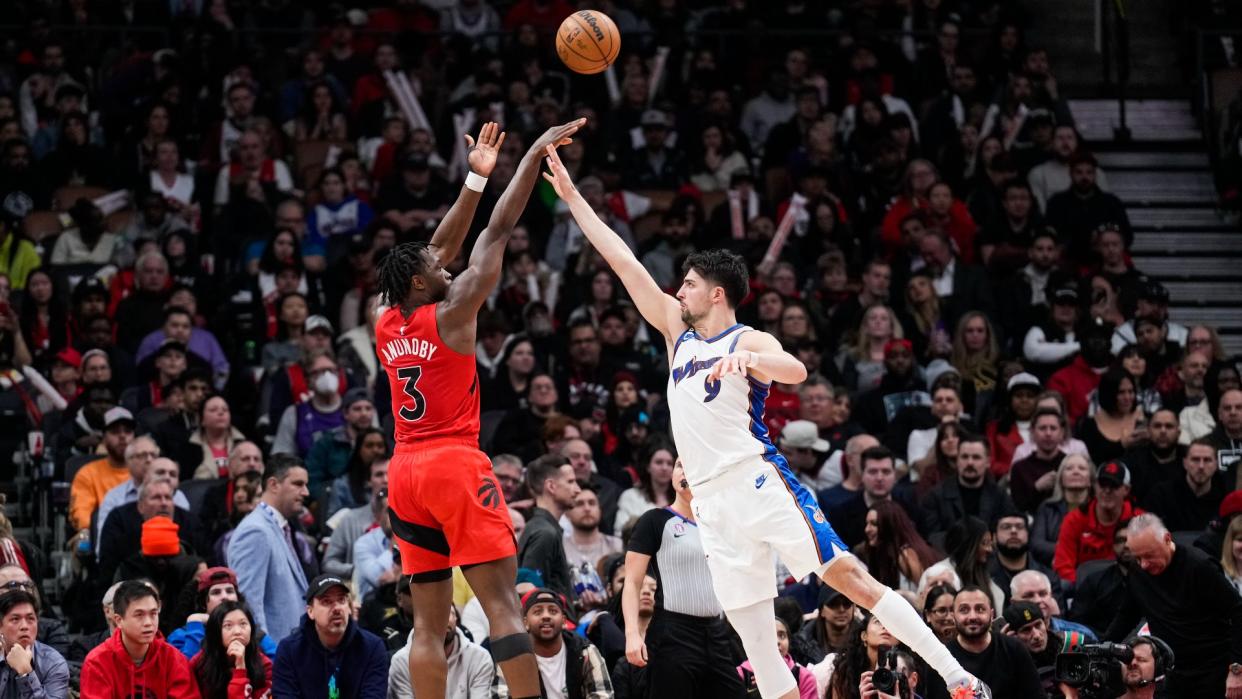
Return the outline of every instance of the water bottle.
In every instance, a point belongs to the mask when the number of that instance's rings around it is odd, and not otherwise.
[[[572,573],[573,585],[575,596],[580,597],[586,592],[592,592],[598,595],[602,594],[603,586],[601,579],[593,567],[586,560],[572,569]]]

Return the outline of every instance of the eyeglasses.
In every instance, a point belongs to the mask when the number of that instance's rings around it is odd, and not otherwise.
[[[929,611],[929,615],[935,617],[944,617],[949,616],[952,612],[952,607],[934,607]]]
[[[12,580],[0,585],[0,589],[9,590],[19,589],[31,591],[34,591],[35,587],[34,583],[32,581]]]
[[[160,453],[157,451],[142,451],[138,452],[133,452],[132,457],[141,460],[151,460],[159,457]]]

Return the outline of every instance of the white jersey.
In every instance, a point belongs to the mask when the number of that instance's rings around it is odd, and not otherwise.
[[[730,374],[717,381],[708,381],[709,371],[721,358],[734,351],[740,336],[753,329],[738,323],[713,338],[703,339],[692,329],[687,329],[675,342],[667,394],[673,437],[688,480],[692,488],[724,475],[733,466],[761,457],[768,457],[777,454],[761,417],[770,386],[746,375]]]

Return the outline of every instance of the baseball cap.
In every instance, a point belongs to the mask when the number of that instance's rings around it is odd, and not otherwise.
[[[1147,301],[1167,304],[1170,298],[1168,290],[1163,284],[1156,280],[1152,279],[1146,279],[1139,288],[1137,294],[1137,299]]]
[[[1013,392],[1017,387],[1024,386],[1032,387],[1037,391],[1041,389],[1041,384],[1037,377],[1027,372],[1020,372],[1011,377],[1007,385],[1008,391]]]
[[[305,322],[304,331],[308,333],[317,330],[322,330],[326,332],[330,335],[334,334],[334,329],[330,321],[324,316],[316,314],[307,318]]]
[[[565,602],[559,594],[547,588],[537,588],[528,592],[522,599],[522,611],[525,615],[531,608],[537,604],[546,603],[552,603],[557,605],[564,612],[566,607]]]
[[[365,401],[374,403],[367,389],[363,387],[356,387],[348,390],[344,396],[342,409],[347,409],[356,402]]]
[[[93,276],[82,278],[74,288],[72,294],[72,301],[76,304],[92,295],[104,296],[106,299],[109,295],[107,287],[102,280]]]
[[[809,448],[818,452],[827,452],[830,447],[829,442],[819,437],[818,428],[813,422],[806,420],[795,420],[787,423],[781,431],[780,444],[781,448]]]
[[[344,589],[348,595],[350,591],[350,587],[348,583],[340,577],[330,574],[321,574],[312,580],[307,590],[305,598],[306,603],[309,604],[317,597],[327,592],[334,587],[340,587]]]
[[[654,109],[648,109],[643,112],[640,119],[640,123],[642,127],[652,126],[656,126],[664,128],[668,127],[666,116],[662,111]]]
[[[842,592],[826,584],[821,584],[818,596],[817,608],[821,608],[830,605],[838,599],[844,596]]]
[[[1071,286],[1062,286],[1054,290],[1051,295],[1051,300],[1053,304],[1064,305],[1077,305],[1079,301],[1079,295],[1076,289]]]
[[[82,355],[75,349],[71,347],[66,347],[57,352],[54,357],[56,361],[63,363],[76,368],[80,369],[83,359]]]
[[[1108,484],[1114,487],[1125,486],[1129,486],[1131,481],[1130,477],[1130,473],[1126,465],[1121,460],[1112,460],[1104,464],[1100,469],[1097,475],[1097,481],[1103,484]]]
[[[1226,495],[1221,502],[1218,515],[1221,520],[1227,520],[1242,512],[1242,490],[1234,490]]]
[[[894,338],[887,341],[884,346],[883,351],[884,356],[888,357],[891,352],[898,347],[904,347],[907,351],[912,352],[914,348],[910,340]]]
[[[235,572],[229,568],[221,566],[216,566],[203,571],[197,576],[197,590],[200,592],[207,590],[214,585],[219,584],[232,583],[236,589],[238,582]]]
[[[1018,600],[1010,603],[1004,610],[1002,616],[1009,626],[1011,631],[1015,632],[1036,621],[1044,619],[1042,611],[1038,605],[1028,601]]]
[[[109,409],[105,414],[104,419],[104,426],[106,430],[115,424],[126,422],[132,427],[137,424],[131,412],[127,409],[120,406]]]

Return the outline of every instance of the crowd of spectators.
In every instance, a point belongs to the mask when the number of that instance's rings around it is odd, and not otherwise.
[[[379,370],[373,335],[377,264],[395,243],[429,239],[465,175],[463,135],[496,120],[507,134],[471,234],[476,235],[529,143],[548,126],[582,116],[589,121],[560,155],[587,200],[637,253],[661,286],[674,291],[687,252],[718,246],[743,254],[753,270],[742,321],[773,334],[809,368],[805,384],[771,387],[764,426],[846,543],[881,581],[905,593],[963,664],[1005,697],[1059,696],[1051,673],[1063,634],[1124,640],[1144,623],[1167,647],[1139,639],[1125,682],[1140,697],[1158,673],[1178,697],[1242,691],[1242,547],[1242,376],[1213,328],[1169,321],[1169,291],[1130,261],[1131,225],[1058,89],[1056,57],[1026,37],[1032,5],[1003,0],[598,2],[622,30],[622,53],[607,77],[573,75],[555,57],[552,32],[575,7],[562,0],[396,0],[345,7],[318,2],[17,0],[5,20],[29,28],[5,42],[0,61],[0,450],[22,454],[65,537],[29,537],[0,519],[0,697],[132,696],[412,697],[408,664],[413,612],[386,508],[392,389]],[[482,438],[519,538],[521,604],[549,697],[661,696],[626,652],[628,640],[681,628],[663,593],[695,594],[658,565],[661,531],[687,526],[665,400],[667,356],[547,183],[541,183],[507,246],[503,280],[477,321]],[[937,679],[871,616],[814,579],[795,580],[777,563],[778,639],[804,698],[869,696],[881,661],[901,675],[900,696],[946,696]],[[509,696],[486,651],[487,619],[460,575],[445,640],[451,697]],[[751,681],[739,645],[722,642],[710,655],[714,670]],[[654,563],[629,578],[627,554]]]

